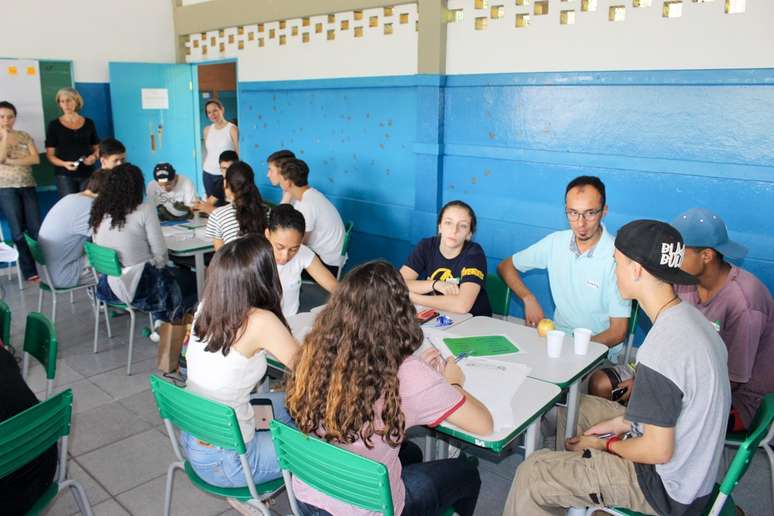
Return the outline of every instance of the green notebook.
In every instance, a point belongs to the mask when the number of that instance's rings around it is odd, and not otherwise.
[[[519,353],[519,348],[512,343],[509,339],[501,335],[493,335],[489,336],[478,336],[454,338],[444,338],[443,341],[454,356],[464,352],[469,354],[474,357],[483,357],[515,353]]]

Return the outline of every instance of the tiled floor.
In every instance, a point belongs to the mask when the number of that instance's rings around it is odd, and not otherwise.
[[[128,317],[113,318],[114,337],[109,342],[103,331],[99,354],[92,354],[93,320],[85,294],[76,295],[75,304],[70,305],[66,297],[60,299],[57,324],[59,355],[55,392],[72,387],[74,394],[74,411],[70,450],[70,475],[83,483],[96,516],[141,515],[162,515],[165,470],[173,457],[173,452],[157,412],[149,389],[148,378],[155,370],[156,345],[138,335],[135,345],[133,375],[128,378],[125,373],[128,330]],[[499,516],[516,468],[521,460],[517,452],[498,458],[485,453],[479,453],[482,488],[476,514],[483,516]],[[735,494],[738,504],[751,516],[769,516],[773,514],[769,471],[764,456],[759,452]],[[234,515],[223,500],[198,492],[182,473],[176,477],[173,498],[173,514],[191,516]],[[0,280],[5,289],[5,298],[13,310],[12,342],[18,349],[22,344],[24,319],[28,311],[36,308],[38,287],[30,286],[20,293],[15,283],[4,278]],[[46,512],[50,516],[68,516],[78,511],[70,493],[62,493]],[[32,367],[29,383],[40,396],[46,388],[41,367]],[[314,306],[320,302],[320,294],[306,288],[303,300],[304,306]],[[281,514],[290,514],[287,499],[284,493],[272,508]],[[44,303],[44,311],[50,315],[50,303]],[[138,317],[138,327],[146,323],[146,319]]]

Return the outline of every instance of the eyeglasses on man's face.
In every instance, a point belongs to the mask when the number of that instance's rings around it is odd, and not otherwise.
[[[568,219],[573,222],[577,221],[581,218],[586,221],[591,221],[595,219],[600,215],[604,208],[599,208],[595,209],[586,210],[581,212],[571,209],[566,209],[565,212]]]

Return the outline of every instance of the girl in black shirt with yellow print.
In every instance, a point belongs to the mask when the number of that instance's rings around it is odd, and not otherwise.
[[[458,313],[470,313],[474,316],[491,316],[492,312],[489,300],[484,288],[487,271],[486,256],[481,246],[471,240],[476,228],[476,217],[472,208],[462,201],[456,200],[448,203],[442,208],[438,217],[438,235],[421,240],[414,249],[400,272],[407,284],[412,302],[435,309]]]

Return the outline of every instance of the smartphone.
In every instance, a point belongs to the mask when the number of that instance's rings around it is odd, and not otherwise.
[[[625,387],[619,387],[615,389],[612,390],[611,395],[611,400],[614,401],[618,401],[625,395],[628,390],[628,387],[624,386]]]
[[[423,311],[416,314],[417,319],[421,325],[439,316],[439,312],[433,309],[427,309]]]
[[[267,431],[271,422],[274,418],[273,407],[271,401],[267,399],[253,399],[249,401],[253,407],[255,418],[255,425],[256,431]]]

